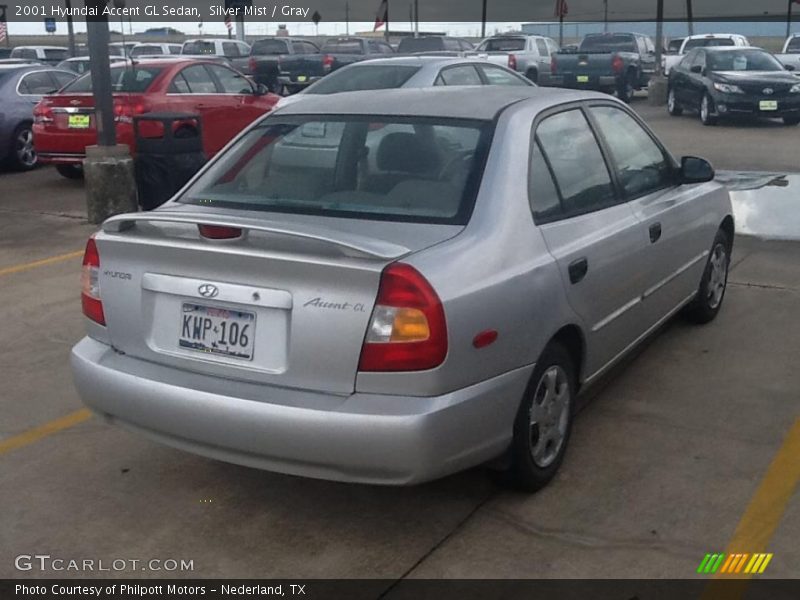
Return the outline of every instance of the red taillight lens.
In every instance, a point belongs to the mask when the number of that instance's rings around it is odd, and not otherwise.
[[[254,57],[250,57],[249,61],[248,62],[248,66],[251,73],[251,74],[255,74],[257,65],[256,61]]]
[[[102,302],[100,298],[99,276],[100,264],[100,259],[94,238],[90,238],[87,243],[83,259],[82,266],[81,282],[82,288],[81,294],[82,308],[84,315],[93,321],[101,325],[106,325],[105,320]]]
[[[201,235],[202,236],[209,239],[219,240],[228,239],[235,239],[242,236],[242,229],[233,227],[211,225],[199,224],[198,229]]]
[[[612,69],[615,74],[619,74],[623,71],[624,67],[624,63],[623,59],[619,56],[614,56],[612,60]]]
[[[550,66],[552,75],[556,75],[557,73],[558,66],[557,65],[557,60],[554,54],[551,58]]]
[[[435,368],[445,360],[448,348],[447,331],[444,310],[438,295],[429,283],[415,268],[403,263],[396,263],[387,267],[382,274],[376,303],[360,357],[359,371],[414,371]]]
[[[120,102],[114,104],[114,111],[115,121],[122,123],[133,123],[133,116],[143,114],[149,111],[149,107],[144,102],[140,101],[135,103]]]
[[[517,59],[515,55],[513,54],[509,54],[508,57],[508,68],[515,70],[517,69]]]
[[[43,105],[45,104],[41,102],[35,106],[33,111],[34,123],[50,123],[54,122],[52,110],[49,106]]]
[[[332,55],[326,54],[323,58],[322,60],[323,66],[326,70],[330,70],[332,67],[334,63],[334,58]]]

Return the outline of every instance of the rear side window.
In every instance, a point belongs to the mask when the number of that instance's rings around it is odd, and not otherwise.
[[[201,41],[196,41],[183,43],[182,54],[200,55],[204,54],[213,55],[216,53],[215,49],[215,45],[213,42]]]
[[[419,71],[420,67],[407,65],[375,65],[363,64],[341,69],[327,76],[306,91],[307,94],[328,94],[349,91],[355,91],[401,88],[413,75]]]
[[[214,74],[222,87],[223,93],[232,94],[248,94],[253,92],[251,85],[245,77],[237,72],[224,66],[214,65],[209,65],[207,68]]]
[[[68,51],[59,49],[45,49],[44,52],[45,59],[49,61],[60,61],[69,58]]]
[[[50,76],[54,77],[59,88],[69,83],[75,79],[74,75],[68,73],[57,71],[52,71]]]
[[[142,93],[146,91],[163,69],[155,67],[139,67],[138,65],[135,69],[124,67],[112,67],[110,71],[111,75],[112,91],[117,92]],[[62,91],[69,93],[90,93],[92,90],[92,83],[91,72],[77,79],[65,87]]]
[[[467,86],[482,85],[482,82],[475,68],[470,65],[465,66],[451,67],[442,70],[434,85],[461,86]]]
[[[163,54],[162,46],[153,45],[148,46],[138,46],[133,48],[130,53],[131,57],[135,57],[145,55],[159,55]]]
[[[200,94],[214,94],[218,91],[210,75],[204,66],[200,65],[196,65],[185,68],[181,73],[188,84],[191,93]]]
[[[590,109],[600,132],[607,142],[618,176],[620,183],[627,197],[634,197],[668,187],[672,182],[672,171],[671,164],[662,150],[642,127],[629,115],[622,110],[612,107],[594,107]]]
[[[616,195],[605,160],[595,137],[582,111],[576,109],[557,114],[542,120],[536,131],[536,139],[540,146],[544,156],[552,171],[560,196],[562,216],[572,216],[594,211],[616,204]]]
[[[549,56],[549,53],[547,45],[543,40],[537,38],[536,44],[539,56],[545,57]]]
[[[258,40],[253,43],[251,50],[251,55],[274,55],[287,54],[289,51],[287,45],[287,41],[283,40],[267,39],[262,40]]]
[[[11,58],[20,58],[33,60],[37,60],[37,55],[35,50],[24,48],[14,48],[11,53]]]
[[[800,37],[796,37],[791,39],[788,44],[786,49],[787,53],[800,53]]]
[[[531,159],[529,182],[529,198],[532,212],[537,223],[550,221],[559,216],[561,212],[561,204],[558,192],[548,163],[545,158],[538,141],[534,141]]]
[[[274,117],[248,133],[223,158],[200,177],[179,200],[186,203],[274,212],[368,219],[455,224],[466,224],[482,174],[492,126],[490,122],[423,118],[329,117]]]
[[[479,46],[479,51],[496,52],[500,52],[521,51],[525,50],[525,38],[497,38],[487,40]]]
[[[478,66],[483,72],[487,80],[488,85],[521,86],[531,86],[530,80],[524,79],[497,66],[485,65]]]
[[[40,71],[26,74],[21,80],[19,86],[19,90],[20,94],[41,95],[52,93],[59,87],[47,71]]]

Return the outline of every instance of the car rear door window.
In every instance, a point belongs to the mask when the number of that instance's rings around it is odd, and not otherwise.
[[[672,167],[663,150],[639,124],[635,119],[619,108],[608,106],[590,108],[600,133],[604,138],[609,149],[620,184],[626,196],[631,198],[665,188],[672,184]]]
[[[222,93],[231,94],[245,94],[252,93],[253,90],[246,78],[232,69],[218,65],[208,65],[207,68],[211,71],[218,81],[222,88]]]
[[[461,66],[446,68],[441,71],[434,85],[459,86],[464,86],[483,85],[476,68],[471,65]]]
[[[551,171],[538,142],[534,140],[531,156],[531,163],[529,177],[529,200],[536,223],[552,221],[561,214],[561,204],[559,194]]]
[[[60,87],[47,71],[39,71],[25,75],[20,82],[19,89],[20,93],[28,95],[43,95],[53,92]]]
[[[218,92],[217,88],[209,73],[203,65],[194,65],[183,69],[182,74],[189,86],[191,93],[198,94],[214,94]]]
[[[530,85],[528,81],[509,72],[499,67],[490,65],[481,65],[477,68],[481,70],[486,78],[488,85],[519,86],[526,86]]]
[[[173,79],[170,85],[169,89],[169,93],[177,93],[186,94],[191,93],[191,89],[188,83],[181,72]]]
[[[560,193],[563,215],[570,216],[587,213],[613,205],[617,202],[616,193],[604,157],[588,121],[581,110],[573,109],[545,118],[539,125],[536,131],[536,137],[553,173]]]

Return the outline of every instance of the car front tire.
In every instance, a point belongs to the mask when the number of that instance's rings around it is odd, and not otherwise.
[[[708,260],[695,299],[687,306],[686,315],[691,321],[700,324],[708,323],[715,319],[722,305],[727,287],[727,283],[730,264],[732,241],[728,239],[728,234],[721,228],[716,234]]]
[[[718,121],[717,116],[713,114],[714,108],[713,101],[707,92],[701,100],[700,113],[701,123],[706,126],[712,126],[716,125]]]
[[[683,109],[677,100],[675,94],[674,89],[670,88],[668,93],[667,106],[668,111],[670,115],[675,116],[681,116],[683,113]]]
[[[56,167],[57,172],[62,176],[68,179],[76,180],[83,179],[84,174],[83,169],[80,165],[58,164]]]
[[[577,383],[576,369],[572,357],[563,345],[552,341],[545,349],[537,363],[515,419],[509,469],[502,474],[502,482],[521,491],[534,492],[544,487],[553,479],[563,460],[571,432]]]

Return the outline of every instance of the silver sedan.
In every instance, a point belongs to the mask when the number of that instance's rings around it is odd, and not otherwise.
[[[410,485],[501,458],[509,482],[531,491],[546,484],[561,465],[569,439],[577,395],[679,310],[700,324],[713,320],[723,303],[734,234],[730,198],[707,161],[689,156],[677,161],[639,118],[621,102],[601,94],[523,87],[490,87],[475,95],[460,89],[436,88],[313,96],[259,120],[216,157],[175,198],[156,211],[114,216],[89,240],[83,263],[83,306],[89,333],[71,352],[75,383],[86,404],[109,420],[173,446],[213,458],[285,473],[355,482]]]

